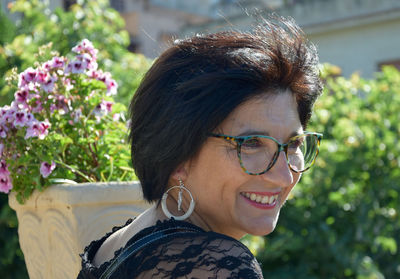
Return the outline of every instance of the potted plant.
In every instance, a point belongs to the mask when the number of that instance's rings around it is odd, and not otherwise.
[[[130,159],[129,147],[126,142],[127,124],[125,117],[126,109],[124,105],[114,102],[113,97],[117,92],[117,84],[110,74],[98,68],[97,53],[91,42],[85,39],[72,49],[73,54],[64,57],[51,50],[51,43],[40,48],[35,65],[18,74],[15,69],[8,79],[8,86],[16,86],[14,101],[9,105],[0,108],[0,192],[9,193],[9,205],[16,210],[19,221],[19,237],[22,250],[24,254],[30,278],[73,278],[79,270],[80,262],[78,255],[90,240],[100,237],[112,227],[141,212],[147,205],[143,202],[137,182],[120,182],[136,180],[134,173],[129,165]]]

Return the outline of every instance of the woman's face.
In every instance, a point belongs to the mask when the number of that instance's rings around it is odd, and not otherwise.
[[[291,171],[288,166],[284,152],[280,153],[275,165],[268,171],[261,175],[249,175],[242,170],[237,156],[236,146],[223,139],[210,137],[202,147],[198,155],[184,166],[185,174],[182,178],[186,186],[191,192],[196,202],[195,210],[190,219],[195,223],[200,223],[214,231],[228,235],[238,239],[247,233],[255,235],[266,235],[273,231],[276,225],[280,211],[294,185],[299,181],[300,175]],[[252,99],[237,107],[222,123],[216,132],[232,136],[261,134],[273,137],[282,143],[286,143],[293,136],[303,132],[298,114],[296,101],[290,92],[281,92],[277,94],[267,94]],[[265,200],[277,195],[277,201],[268,206],[251,200],[252,193],[254,197],[260,196]]]

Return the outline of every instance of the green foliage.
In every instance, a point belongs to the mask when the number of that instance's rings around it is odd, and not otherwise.
[[[28,276],[24,260],[23,254],[20,249],[18,240],[17,225],[17,220],[15,212],[9,207],[7,203],[8,199],[8,195],[0,195],[0,264],[0,270],[1,278],[8,279],[17,279],[28,278]]]
[[[304,174],[298,186],[294,189],[293,196],[284,208],[275,232],[265,238],[265,249],[257,254],[267,278],[389,278],[400,278],[400,224],[399,220],[400,162],[400,74],[396,69],[388,67],[373,80],[364,80],[355,74],[349,79],[328,75],[333,72],[331,67],[325,67],[323,74],[326,83],[324,93],[315,106],[315,112],[308,130],[322,132],[324,135],[319,156],[314,167],[308,172]]]
[[[0,26],[2,27],[0,30],[0,45],[10,42],[14,37],[15,36],[16,28],[12,22],[11,22],[0,8]]]

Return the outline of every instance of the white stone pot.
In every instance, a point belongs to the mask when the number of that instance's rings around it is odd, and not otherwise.
[[[16,211],[19,223],[18,230],[20,246],[24,254],[26,264],[30,279],[70,279],[76,277],[81,268],[81,260],[79,255],[91,241],[100,238],[114,226],[121,225],[128,219],[138,215],[151,205],[143,200],[139,182],[114,182],[112,183],[88,183],[72,185],[54,185],[42,192],[35,191],[26,203],[22,205],[17,202],[13,193],[9,194],[9,205]]]

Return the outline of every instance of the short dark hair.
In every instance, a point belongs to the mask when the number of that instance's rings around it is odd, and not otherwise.
[[[180,165],[195,156],[207,138],[236,107],[245,101],[257,95],[289,89],[295,96],[298,106],[298,111],[301,124],[305,128],[311,116],[313,104],[322,91],[318,68],[318,57],[315,47],[307,41],[303,33],[293,20],[277,17],[263,21],[255,27],[254,32],[229,31],[205,35],[197,35],[188,39],[175,41],[154,63],[145,76],[132,99],[130,106],[131,121],[129,138],[131,145],[131,154],[133,167],[142,186],[144,198],[149,201],[156,201],[160,199],[167,186],[171,173]]]

